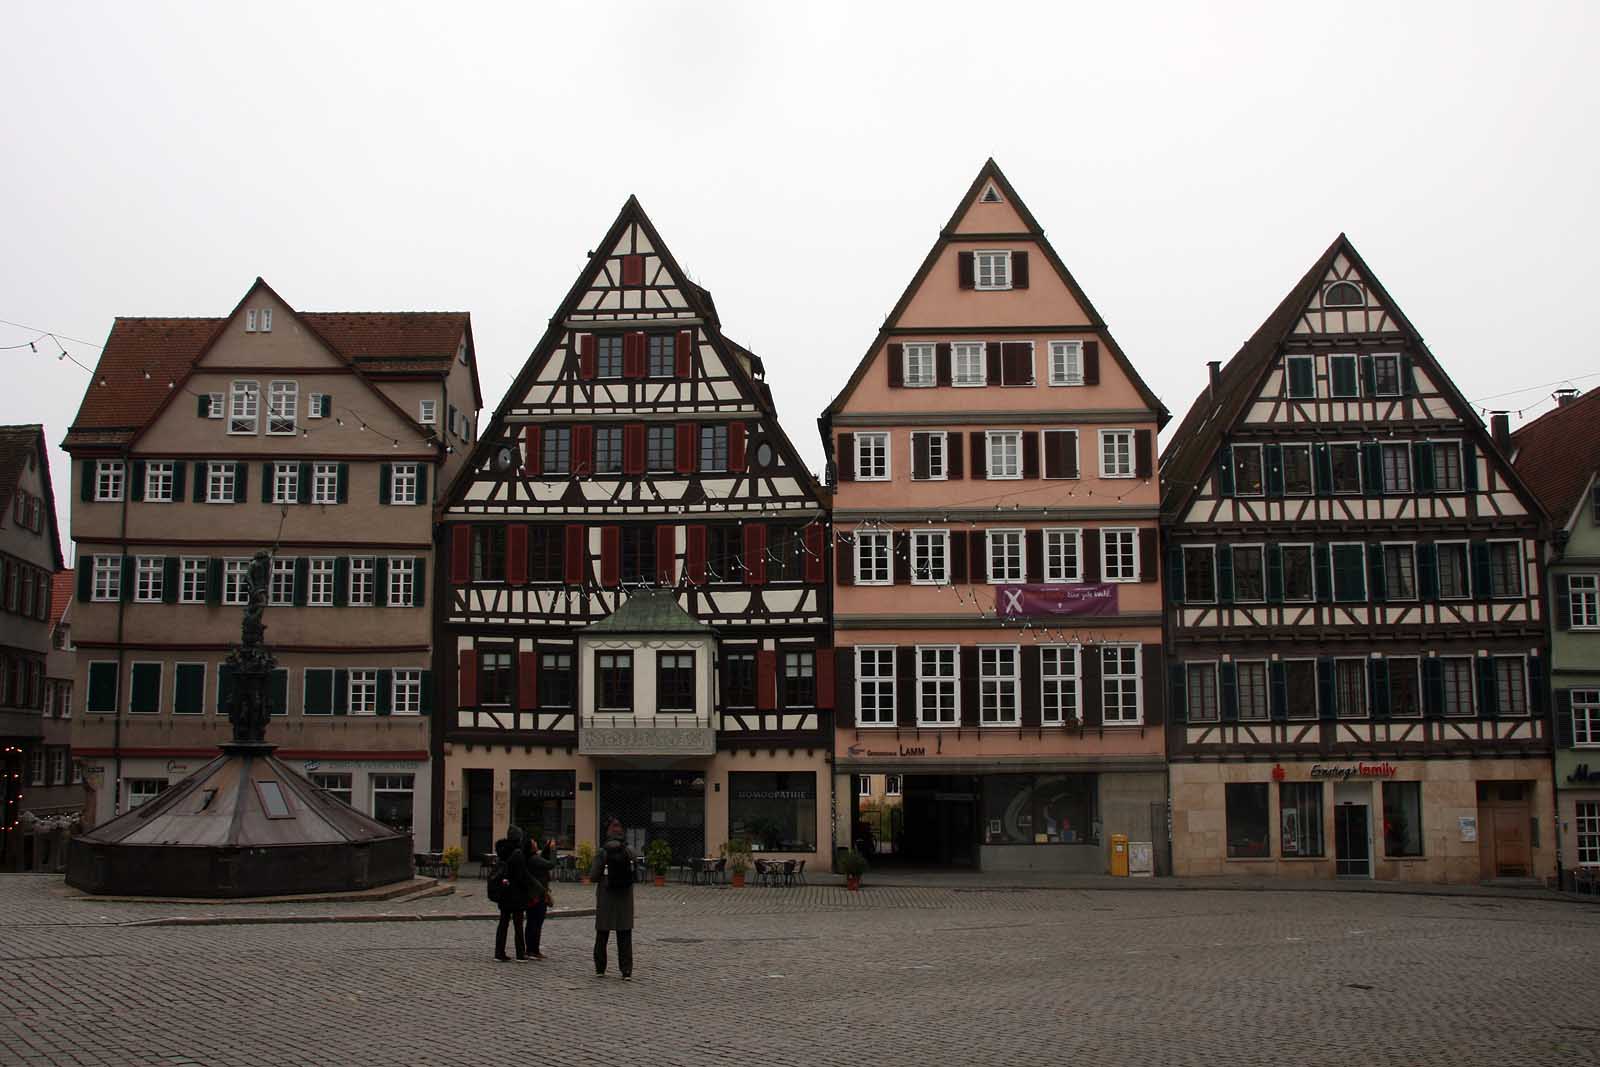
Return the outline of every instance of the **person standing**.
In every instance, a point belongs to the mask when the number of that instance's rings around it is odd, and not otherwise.
[[[613,818],[608,825],[604,847],[593,863],[589,876],[596,884],[596,937],[594,951],[594,963],[597,976],[604,976],[607,966],[609,933],[616,931],[618,964],[623,980],[632,979],[632,933],[634,921],[634,856],[625,844],[623,827],[619,820]]]
[[[505,868],[497,874],[502,880],[498,902],[500,914],[495,943],[495,960],[507,962],[506,945],[508,924],[514,933],[516,957],[519,961],[527,959],[523,931],[524,918],[530,895],[530,881],[526,859],[522,845],[523,836],[521,829],[514,825],[508,828],[508,835],[495,843],[496,855]]]
[[[530,835],[525,838],[525,860],[528,869],[529,883],[529,896],[526,917],[526,951],[529,958],[536,960],[546,959],[540,950],[542,926],[546,917],[549,900],[549,880],[554,867],[554,839],[547,841],[542,852],[537,841]]]

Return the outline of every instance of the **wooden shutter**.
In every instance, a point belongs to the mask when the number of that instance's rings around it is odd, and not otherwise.
[[[1334,658],[1329,656],[1321,656],[1316,659],[1315,668],[1318,704],[1318,718],[1323,721],[1330,721],[1336,719],[1336,696]]]
[[[1099,385],[1099,346],[1098,341],[1088,340],[1083,343],[1082,349],[1084,385]]]
[[[835,562],[835,574],[836,582],[840,585],[849,585],[854,583],[854,543],[836,530],[834,534]]]
[[[452,584],[467,584],[471,579],[471,546],[472,528],[464,524],[458,524],[451,527],[451,555],[450,572]]]
[[[1138,531],[1138,564],[1141,583],[1153,583],[1159,581],[1158,548],[1158,530],[1151,527],[1141,527]]]
[[[924,432],[915,432],[911,434],[912,446],[912,480],[927,480],[929,476],[929,434]]]
[[[639,475],[645,472],[645,427],[643,423],[627,423],[623,429],[623,472],[628,475]]]
[[[1263,454],[1266,496],[1273,498],[1280,498],[1284,496],[1285,487],[1284,478],[1282,444],[1270,443],[1264,446]]]
[[[473,650],[461,650],[458,655],[458,707],[467,708],[475,707],[478,703],[478,653]],[[344,707],[343,703],[335,706]]]
[[[964,584],[968,581],[969,567],[969,532],[962,530],[955,530],[950,532],[950,562],[951,580],[953,584]]]
[[[985,351],[986,367],[986,382],[990,385],[1000,385],[1003,381],[1003,350],[1002,343],[998,341],[991,341],[986,343]]]
[[[232,500],[236,503],[244,503],[247,499],[247,492],[249,472],[249,464],[244,462],[236,462],[234,466],[235,474],[234,495]]]
[[[804,579],[807,583],[820,584],[825,580],[825,562],[824,558],[826,529],[823,525],[815,522],[803,528],[803,546],[806,554],[804,570]]]
[[[1468,441],[1462,441],[1462,473],[1464,490],[1475,493],[1479,488],[1479,477],[1477,459],[1478,451],[1475,443]]]
[[[1234,589],[1233,545],[1225,542],[1216,545],[1216,566],[1217,582],[1216,597],[1219,604],[1233,603]],[[1145,545],[1145,536],[1147,532],[1151,534],[1152,558],[1155,530],[1140,530],[1141,561]],[[1141,571],[1141,581],[1153,580]]]
[[[578,335],[578,371],[580,379],[587,380],[592,380],[596,377],[597,369],[597,343],[596,336],[591,333]]]
[[[899,343],[891,343],[887,346],[888,374],[888,385],[892,388],[898,388],[904,386],[904,368],[903,345]]]
[[[1553,575],[1556,604],[1552,622],[1556,629],[1566,630],[1570,628],[1571,620],[1571,599],[1569,575],[1563,573]]]
[[[93,584],[93,575],[96,557],[92,555],[80,557],[78,562],[77,581],[77,600],[81,603],[87,603],[92,600]]]
[[[974,530],[968,536],[968,580],[974,584],[987,582],[987,570],[988,564],[986,531]]]
[[[976,479],[987,479],[987,471],[986,435],[984,431],[971,431],[969,435],[971,466],[971,478]]]
[[[940,386],[950,386],[952,382],[952,352],[950,342],[940,342],[935,345],[935,385]]]
[[[743,527],[743,550],[746,580],[749,585],[764,585],[766,580],[766,525],[761,523],[746,522]]]
[[[537,684],[538,653],[534,651],[519,651],[517,657],[517,684],[518,706],[519,710],[533,710],[538,707]]]
[[[1570,689],[1557,689],[1554,694],[1555,698],[1555,744],[1557,748],[1571,748],[1574,744],[1572,702]]]
[[[747,468],[747,425],[743,422],[735,422],[729,423],[727,428],[728,438],[728,464],[729,470],[734,472],[743,471]]]
[[[766,711],[775,710],[777,701],[777,652],[769,649],[762,649],[757,652],[757,700],[758,710]]]
[[[186,496],[185,479],[187,471],[187,464],[176,460],[173,464],[173,477],[172,498],[173,502],[182,502]],[[310,464],[302,462],[300,476],[300,502],[304,503],[309,500],[308,480]]]
[[[957,432],[944,432],[944,441],[946,464],[946,478],[952,480],[962,480],[964,473],[964,455],[961,434]]]
[[[1147,429],[1139,429],[1134,432],[1135,470],[1135,477],[1148,479],[1153,475],[1153,456],[1152,433]]]
[[[1009,342],[1002,345],[1002,363],[1003,385],[1016,385],[1033,384],[1033,345],[1029,342]]]
[[[1101,582],[1100,552],[1101,544],[1100,531],[1096,528],[1084,528],[1080,538],[1080,568],[1081,580],[1085,582]]]
[[[620,526],[609,525],[601,527],[600,580],[601,587],[614,588],[620,585]]]
[[[962,251],[957,254],[958,264],[958,285],[960,289],[975,289],[975,256],[973,252]]]
[[[686,474],[694,472],[696,468],[697,425],[693,423],[677,423],[675,427],[675,469],[677,473]]]
[[[1469,551],[1471,564],[1471,591],[1474,600],[1490,600],[1492,580],[1492,571],[1489,544],[1481,541],[1474,541],[1469,543]]]
[[[1021,435],[1022,467],[1022,475],[1024,479],[1037,480],[1040,476],[1039,435],[1037,431],[1023,431]]]
[[[916,648],[909,646],[902,646],[896,649],[896,715],[897,725],[903,728],[916,726],[918,699],[916,680]]]
[[[676,333],[674,354],[675,358],[675,376],[684,379],[692,377],[692,359],[694,344],[694,330],[681,330]]]
[[[831,648],[817,647],[814,652],[816,707],[820,710],[832,710],[835,705],[835,657]]]
[[[854,435],[850,433],[839,434],[837,446],[835,466],[837,481],[854,481]]]
[[[1024,535],[1025,549],[1025,581],[1031,583],[1039,583],[1044,581],[1044,547],[1042,530],[1027,530]]]
[[[621,260],[621,285],[625,287],[638,287],[644,285],[644,255],[636,253],[622,255]]]
[[[1042,706],[1041,652],[1037,645],[1030,644],[1021,646],[1020,659],[1021,682],[1020,687],[1020,723],[1025,728],[1037,728],[1041,726]]]
[[[624,334],[623,363],[623,373],[625,378],[644,378],[645,372],[646,334],[640,331],[630,331]]]
[[[1166,555],[1166,591],[1168,603],[1182,604],[1186,599],[1185,564],[1182,546],[1169,543]]]
[[[593,472],[594,438],[593,425],[582,424],[571,427],[571,473],[575,476],[590,476]]]
[[[563,577],[566,585],[582,586],[585,582],[587,566],[587,528],[579,524],[570,524],[565,527],[564,544]]]
[[[979,650],[974,646],[963,646],[958,650],[957,659],[958,663],[959,723],[964,727],[978,727],[981,721],[981,704]]]
[[[1090,645],[1083,648],[1080,658],[1081,690],[1081,716],[1084,727],[1099,728],[1103,722],[1102,656],[1099,647]]]
[[[697,585],[704,585],[706,581],[707,555],[707,527],[703,525],[691,525],[686,528],[686,576],[689,583]]]
[[[523,447],[521,473],[536,475],[542,473],[542,459],[541,455],[542,433],[540,427],[534,424],[527,424],[522,429],[521,435]]]
[[[1239,710],[1236,663],[1224,662],[1218,665],[1220,708],[1220,717],[1222,722],[1237,722]],[[1171,713],[1175,721],[1180,713],[1186,711],[1182,690],[1175,686],[1173,690],[1173,700],[1171,706]],[[1184,680],[1182,664],[1172,664],[1169,670],[1174,680],[1181,685]]]
[[[1381,543],[1369,543],[1366,548],[1368,576],[1367,574],[1368,599],[1374,602],[1383,602],[1387,600],[1386,578],[1383,547]]]
[[[1029,257],[1027,251],[1013,251],[1011,255],[1011,286],[1015,289],[1029,289]]]
[[[128,496],[131,502],[141,502],[144,498],[144,485],[146,478],[146,461],[136,460],[131,463],[131,475],[127,483]],[[19,527],[25,526],[26,522],[21,493],[15,497],[14,520]],[[263,480],[263,502],[270,502],[270,473],[266,473]],[[270,472],[270,463],[265,468]]]
[[[658,582],[667,586],[676,585],[676,533],[677,527],[672,525],[662,525],[657,527],[655,532],[656,546],[656,569]]]
[[[909,584],[911,577],[911,552],[909,531],[897,530],[891,533],[891,565],[894,584]]]
[[[1147,726],[1158,726],[1164,723],[1166,716],[1165,700],[1166,690],[1162,684],[1162,649],[1158,643],[1144,643],[1140,649],[1142,678],[1141,693],[1143,704],[1143,723]]]
[[[818,650],[819,659],[824,656],[831,657],[835,666],[833,671],[835,695],[833,704],[837,726],[850,727],[856,724],[855,663],[855,650],[850,647],[840,647],[829,650]]]
[[[508,584],[518,586],[526,584],[528,579],[528,543],[529,529],[526,523],[511,523],[506,528],[505,577]]]

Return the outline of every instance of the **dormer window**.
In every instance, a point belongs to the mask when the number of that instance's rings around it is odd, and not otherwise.
[[[1323,300],[1323,307],[1360,307],[1365,305],[1364,295],[1358,286],[1350,282],[1341,281],[1328,286],[1324,293]]]
[[[996,252],[978,252],[974,253],[975,267],[975,287],[979,290],[1003,290],[1011,288],[1011,254],[1008,250]]]

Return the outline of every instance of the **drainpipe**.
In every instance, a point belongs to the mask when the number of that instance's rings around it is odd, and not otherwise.
[[[430,784],[429,829],[434,852],[444,849],[445,762],[444,755],[444,724],[447,718],[442,699],[442,681],[445,676],[445,658],[442,651],[443,624],[447,616],[444,598],[449,588],[445,572],[443,528],[437,508],[442,503],[445,473],[451,453],[444,451],[434,479],[429,527],[433,550],[430,661],[434,692],[430,695],[433,711],[429,727]],[[448,417],[448,371],[441,379],[440,396],[436,412],[435,431],[445,428],[439,438],[442,447],[448,450],[450,429],[446,424]]]
[[[117,664],[116,703],[113,720],[114,727],[113,750],[114,765],[113,790],[113,818],[121,814],[121,789],[123,761],[121,744],[124,664],[125,650],[123,646],[126,608],[130,598],[124,594],[125,584],[134,577],[126,572],[128,515],[128,504],[131,496],[133,475],[130,448],[125,444],[120,455],[124,466],[124,489],[121,505],[119,544],[123,562],[119,571],[120,576],[115,635],[117,650]]]

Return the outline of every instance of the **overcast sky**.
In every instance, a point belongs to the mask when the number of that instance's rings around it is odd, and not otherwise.
[[[7,4],[0,13],[0,129],[9,159],[0,176],[7,255],[0,262],[0,318],[100,344],[114,316],[225,315],[259,273],[301,310],[468,310],[472,315],[488,416],[627,194],[637,194],[683,267],[714,293],[725,331],[763,356],[785,428],[813,465],[822,462],[814,419],[854,366],[985,158],[994,155],[1140,371],[1178,418],[1203,384],[1207,359],[1228,359],[1337,233],[1345,230],[1470,399],[1515,410],[1542,402],[1561,379],[1600,386],[1588,315],[1600,287],[1593,115],[1600,93],[1595,4],[1225,4],[1011,4],[975,4],[429,4]],[[0,422],[41,422],[59,444],[90,376],[40,347],[9,351]],[[0,325],[0,346],[31,341],[37,331]],[[65,522],[64,455],[52,459]],[[99,350],[69,341],[67,350],[91,365]]]

